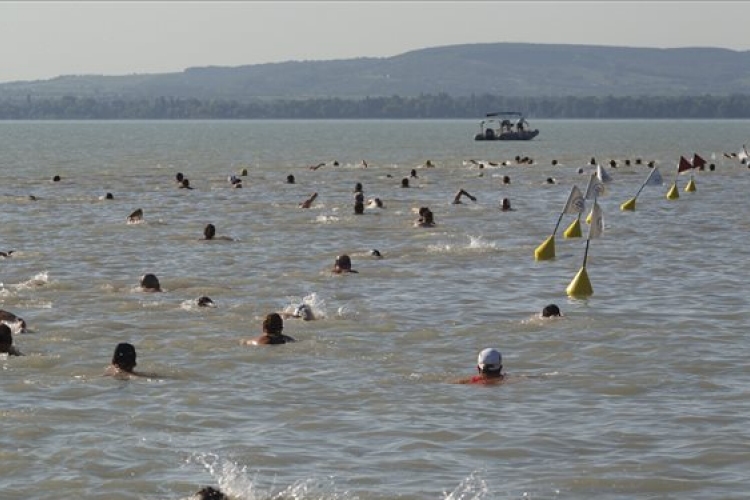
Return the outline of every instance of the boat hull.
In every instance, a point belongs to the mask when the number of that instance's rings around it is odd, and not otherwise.
[[[539,134],[539,130],[532,130],[517,132],[519,131],[511,132],[504,132],[501,134],[496,134],[490,129],[488,129],[483,133],[476,134],[475,139],[477,141],[527,141],[533,139]]]

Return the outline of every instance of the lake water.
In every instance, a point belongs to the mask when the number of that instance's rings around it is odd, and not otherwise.
[[[13,336],[24,357],[1,358],[0,498],[7,499],[185,499],[204,485],[218,486],[237,499],[435,499],[744,498],[750,484],[750,303],[748,296],[750,170],[725,152],[737,153],[750,138],[749,121],[531,121],[542,133],[532,142],[474,142],[478,124],[472,121],[211,121],[203,122],[1,122],[0,250],[16,252],[0,261],[0,307],[25,318],[30,332]],[[573,185],[586,189],[593,156],[613,177],[599,203],[604,212],[604,235],[590,242],[587,267],[594,293],[589,299],[569,298],[565,289],[582,265],[586,237],[567,240],[561,232],[575,217],[565,214],[556,237],[556,259],[536,262],[533,251],[552,231]],[[264,315],[306,300],[321,319],[285,321],[285,331],[299,342],[280,346],[246,347],[239,340],[259,335]],[[502,350],[508,383],[490,387],[453,383],[474,374],[477,352],[489,345]],[[117,342],[133,342],[138,352],[138,368],[159,376],[124,381],[102,376]],[[684,192],[690,173],[679,175],[679,200],[665,198],[680,158],[698,153],[716,168],[693,172],[697,191]],[[649,160],[659,168],[666,184],[643,188],[635,212],[621,212],[619,205],[634,195],[649,173]],[[361,181],[366,198],[381,197],[386,207],[353,215],[353,187]],[[330,272],[336,255],[349,254],[359,274],[335,275]],[[165,293],[138,292],[140,275],[157,274]],[[421,206],[434,211],[436,227],[413,227]],[[558,303],[565,317],[543,320],[537,315],[547,303]],[[207,222],[233,241],[200,241]],[[226,177],[247,167],[242,189],[232,189]],[[477,197],[477,202],[450,203],[460,187]],[[210,295],[216,308],[195,308],[194,298]],[[177,189],[175,173],[189,177],[193,190]],[[141,207],[144,222],[127,225],[127,215]],[[313,191],[320,194],[310,210],[297,208]],[[399,186],[413,167],[418,173],[407,190]],[[534,165],[516,165],[515,156],[533,158]],[[506,196],[516,211],[497,209]]]

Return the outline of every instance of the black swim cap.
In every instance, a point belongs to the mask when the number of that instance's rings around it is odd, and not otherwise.
[[[550,304],[546,306],[545,306],[542,311],[542,316],[545,317],[552,317],[561,316],[561,314],[560,310],[558,306],[554,304]]]

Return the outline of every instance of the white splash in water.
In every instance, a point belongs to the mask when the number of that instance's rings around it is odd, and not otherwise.
[[[450,493],[444,492],[444,500],[479,500],[486,497],[489,493],[488,487],[485,481],[480,476],[478,472],[473,472],[468,477],[461,481],[461,483]]]
[[[494,242],[488,242],[484,240],[482,236],[474,236],[468,235],[470,241],[469,246],[470,249],[488,249],[492,250],[497,248],[496,243]]]

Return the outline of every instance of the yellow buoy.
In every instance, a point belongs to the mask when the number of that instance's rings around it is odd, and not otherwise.
[[[551,235],[541,244],[535,249],[535,260],[549,260],[555,258],[555,250],[554,235]]]
[[[580,220],[576,218],[563,233],[565,238],[577,238],[582,236]]]
[[[566,289],[567,294],[572,297],[581,298],[593,295],[593,290],[585,267],[581,267],[581,268]]]
[[[593,212],[593,208],[589,213],[587,217],[586,218],[586,222],[587,224],[591,224],[592,216]]]
[[[620,207],[622,211],[634,211],[636,206],[636,198],[631,198],[631,199],[623,203]]]
[[[691,178],[689,182],[687,184],[684,190],[686,191],[684,192],[695,192],[696,190],[696,186],[694,180]]]
[[[670,188],[666,196],[668,200],[674,200],[679,198],[679,193],[676,182],[670,187]]]

